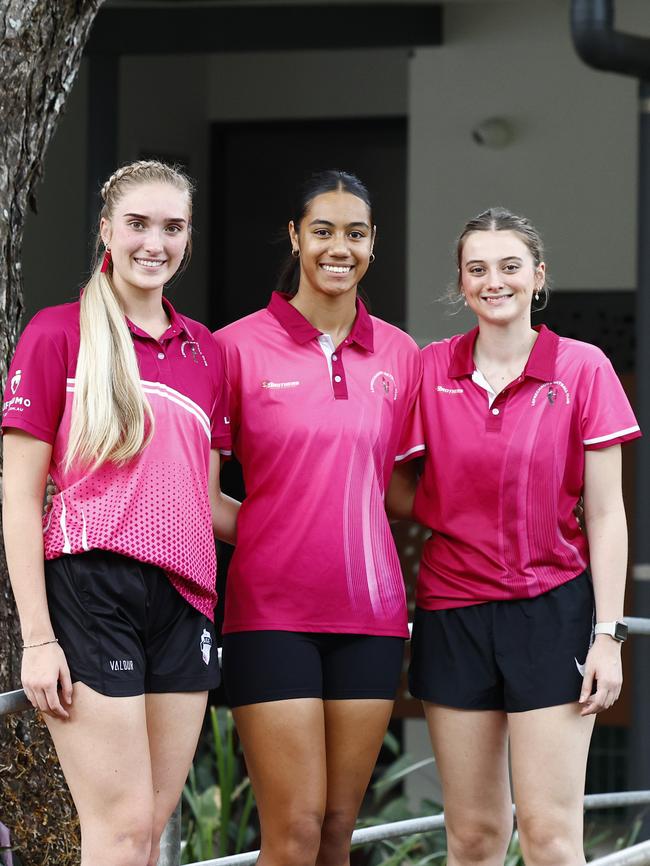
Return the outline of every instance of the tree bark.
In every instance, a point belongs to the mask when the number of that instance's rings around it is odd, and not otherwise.
[[[85,43],[102,0],[0,0],[0,383],[4,391],[8,367],[16,343],[23,306],[21,255],[25,219],[28,206],[35,210],[35,190],[42,173],[45,153],[78,71]],[[15,849],[25,866],[66,865],[78,862],[75,814],[48,736],[41,721],[32,712],[0,721],[0,820],[10,828]],[[0,692],[20,687],[20,632],[3,553],[0,549]]]

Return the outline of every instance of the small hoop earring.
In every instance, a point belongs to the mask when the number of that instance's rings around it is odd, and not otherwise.
[[[291,255],[295,258],[299,258],[300,256],[300,250],[297,248],[292,248],[291,253]]]
[[[369,257],[369,263],[373,263],[375,260],[375,254],[371,252],[371,253]]]

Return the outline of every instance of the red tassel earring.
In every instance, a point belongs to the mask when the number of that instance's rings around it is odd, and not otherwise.
[[[101,272],[102,274],[106,273],[108,269],[111,262],[111,251],[108,245],[105,249],[104,255],[101,267]]]

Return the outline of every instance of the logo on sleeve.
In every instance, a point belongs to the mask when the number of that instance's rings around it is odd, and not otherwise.
[[[206,665],[208,665],[210,661],[211,650],[213,641],[208,629],[203,629],[200,640],[200,648],[203,660]]]
[[[18,388],[22,377],[22,373],[21,370],[17,370],[11,380],[10,386],[12,394],[16,394]]]
[[[384,371],[379,371],[373,375],[370,384],[370,391],[374,393],[382,393],[396,401],[398,392],[394,377],[390,372]]]
[[[3,414],[12,411],[22,412],[26,408],[31,407],[31,401],[29,397],[15,396],[21,382],[22,376],[22,371],[17,369],[10,382],[10,389],[13,396],[7,401],[3,402]]]

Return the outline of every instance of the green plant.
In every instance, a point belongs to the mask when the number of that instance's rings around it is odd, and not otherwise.
[[[210,707],[210,734],[204,742],[192,767],[183,794],[184,803],[190,812],[184,816],[185,826],[182,862],[186,863],[239,853],[251,845],[257,834],[253,792],[244,768],[243,756],[234,732],[234,724],[229,710]]]

